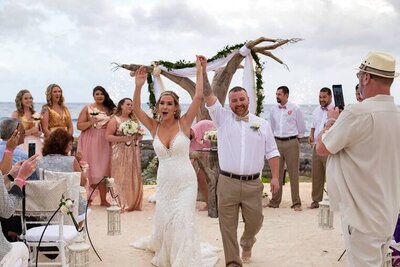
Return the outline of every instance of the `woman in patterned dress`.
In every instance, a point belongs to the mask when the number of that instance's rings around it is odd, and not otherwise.
[[[141,174],[140,149],[137,141],[140,137],[136,134],[132,136],[124,135],[120,128],[121,123],[131,120],[137,123],[138,122],[132,111],[132,100],[128,98],[125,98],[119,101],[114,117],[112,117],[108,125],[106,138],[112,145],[111,168],[111,176],[115,178],[115,194],[118,195],[118,202],[123,212],[124,211],[142,210],[143,188]]]

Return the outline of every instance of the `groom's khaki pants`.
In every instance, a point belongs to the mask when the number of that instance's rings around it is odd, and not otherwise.
[[[263,183],[258,179],[247,181],[242,181],[224,176],[220,174],[217,187],[219,221],[224,250],[226,266],[233,267],[242,266],[242,262],[239,253],[239,248],[237,236],[237,230],[239,218],[239,208],[241,208],[243,220],[245,224],[244,231],[240,240],[240,245],[243,250],[251,250],[256,240],[255,236],[261,228],[263,222],[262,205],[262,199]]]

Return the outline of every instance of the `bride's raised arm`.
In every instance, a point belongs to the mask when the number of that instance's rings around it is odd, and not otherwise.
[[[196,56],[196,87],[195,94],[191,103],[186,113],[182,116],[181,121],[185,128],[190,128],[194,119],[195,118],[200,107],[203,96],[203,73],[202,62],[205,67],[207,61],[205,57],[201,55],[200,56]]]
[[[141,90],[147,77],[147,72],[145,67],[141,66],[135,73],[135,88],[133,98],[133,110],[136,116],[141,123],[149,130],[152,135],[155,133],[157,125],[157,121],[149,116],[147,114],[141,107]]]

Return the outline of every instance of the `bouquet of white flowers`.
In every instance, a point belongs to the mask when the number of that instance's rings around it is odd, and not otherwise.
[[[128,136],[132,136],[135,134],[144,135],[144,130],[141,128],[140,128],[139,124],[134,121],[130,119],[128,119],[128,120],[121,123],[119,127],[119,131],[123,133],[123,135]],[[129,146],[131,145],[131,142],[126,142],[126,145]]]
[[[210,131],[206,131],[204,134],[203,138],[204,140],[217,141],[217,131],[215,130],[208,130]]]
[[[215,130],[209,130],[204,133],[203,139],[206,140],[210,140],[211,144],[211,150],[216,151],[217,149],[217,131]]]
[[[60,202],[59,206],[60,210],[63,214],[68,215],[70,216],[77,231],[80,232],[84,229],[82,228],[80,229],[78,224],[76,220],[73,215],[74,201],[69,198],[65,198],[63,194],[61,200],[60,198]]]

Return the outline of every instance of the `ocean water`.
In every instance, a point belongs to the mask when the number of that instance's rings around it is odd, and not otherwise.
[[[67,106],[69,109],[73,120],[74,126],[74,136],[77,137],[80,135],[80,131],[76,127],[77,120],[80,112],[84,106],[89,103],[68,103]],[[317,105],[300,105],[300,107],[303,111],[305,119],[306,125],[306,135],[308,135],[312,124],[312,113]],[[15,102],[0,102],[0,117],[7,117],[11,116],[11,114],[15,109]],[[264,109],[260,116],[261,117],[269,121],[269,115],[272,105],[264,105]],[[36,111],[40,112],[41,108],[44,103],[35,103],[34,106]],[[143,139],[151,139],[151,136],[147,130]],[[143,103],[142,107],[145,111],[149,110],[148,104]],[[188,108],[189,104],[182,104],[182,108],[183,112]]]

